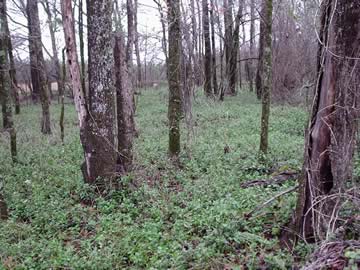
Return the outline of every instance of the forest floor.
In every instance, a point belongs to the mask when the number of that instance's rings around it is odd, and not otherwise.
[[[300,171],[303,157],[304,129],[307,114],[303,107],[273,106],[270,122],[269,153],[265,163],[260,163],[258,157],[261,106],[253,94],[245,92],[235,97],[227,97],[224,103],[208,101],[202,96],[197,97],[194,107],[194,134],[191,145],[186,145],[186,131],[183,125],[182,145],[186,147],[181,156],[181,169],[175,169],[167,159],[167,90],[145,90],[139,98],[136,121],[139,132],[135,147],[135,171],[121,180],[122,191],[112,191],[103,198],[83,182],[80,167],[83,157],[74,107],[69,103],[65,109],[65,144],[61,144],[58,123],[60,107],[54,103],[52,110],[53,135],[41,136],[39,125],[40,107],[30,106],[24,107],[20,116],[15,117],[18,138],[19,164],[11,165],[7,136],[0,132],[0,179],[4,185],[3,192],[10,210],[9,220],[0,224],[0,268],[11,269],[251,269],[288,269],[297,264],[301,264],[313,247],[301,243],[292,255],[280,246],[278,238],[280,231],[289,219],[295,206],[296,196],[295,192],[283,196],[253,214],[251,218],[246,218],[246,214],[268,199],[295,185],[295,181],[288,181],[282,185],[260,187],[240,188],[242,183],[288,170]]]

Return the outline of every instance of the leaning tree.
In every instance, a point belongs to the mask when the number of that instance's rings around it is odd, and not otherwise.
[[[359,111],[360,67],[359,63],[360,53],[360,2],[356,0],[323,0],[321,8],[321,28],[319,32],[318,73],[317,85],[306,140],[305,157],[296,213],[296,228],[298,233],[308,240],[320,240],[326,238],[326,233],[336,227],[336,218],[338,207],[335,198],[336,193],[341,193],[345,187],[345,183],[352,175],[352,162],[356,138],[357,122]]]

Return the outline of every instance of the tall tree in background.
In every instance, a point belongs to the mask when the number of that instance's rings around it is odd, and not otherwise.
[[[56,79],[58,88],[58,93],[62,93],[64,91],[64,87],[61,72],[61,67],[58,55],[58,49],[55,34],[57,30],[57,20],[56,1],[50,5],[49,0],[42,0],[41,2],[47,16],[47,24],[48,24],[51,41],[52,51],[52,58],[55,68]],[[59,98],[59,102],[60,100],[62,98]]]
[[[15,106],[15,114],[20,114],[20,99],[18,90],[19,90],[17,81],[15,64],[13,52],[13,47],[9,28],[8,24],[7,19],[5,20],[6,34],[8,38],[8,43],[7,47],[9,56],[9,63],[11,82],[11,92],[14,100]]]
[[[254,56],[255,44],[255,0],[251,0],[250,5],[250,52],[250,58],[253,58]],[[254,67],[253,60],[250,60],[248,63],[248,74],[249,86],[249,90],[252,92],[254,88],[253,82],[254,80]]]
[[[215,29],[215,17],[214,13],[215,7],[214,0],[210,0],[211,5],[210,12],[211,35],[211,39],[212,61],[212,77],[213,91],[215,96],[218,96],[219,92],[217,80],[217,74],[216,55],[216,48]]]
[[[260,146],[260,152],[267,155],[268,147],[268,131],[269,127],[270,105],[270,100],[272,85],[272,17],[273,5],[272,0],[263,0],[262,15],[261,24],[264,26],[260,29],[264,32],[260,32],[261,38],[263,41],[263,59],[260,61],[262,65],[261,70],[260,76],[262,88],[262,108],[261,123]]]
[[[133,56],[134,40],[135,36],[134,19],[134,7],[133,0],[128,0],[126,1],[127,15],[127,20],[128,32],[126,50],[126,61],[129,71],[133,66]]]
[[[211,79],[212,81],[212,61],[211,50],[210,35],[209,18],[209,14],[208,1],[206,0],[202,0],[203,20],[203,29],[205,48],[205,54],[203,64],[204,62],[204,70],[205,76],[204,87],[204,91],[207,97],[209,97],[213,96],[212,84]]]
[[[330,195],[338,192],[343,189],[346,182],[352,176],[352,163],[355,144],[359,113],[360,67],[358,63],[360,55],[360,29],[355,26],[360,24],[360,3],[356,0],[325,0],[322,4],[321,29],[319,34],[320,40],[320,47],[318,55],[318,78],[315,96],[308,131],[305,150],[305,157],[296,214],[296,224],[297,232],[307,239],[323,240],[327,232],[331,231],[331,217],[337,210],[337,205]]]
[[[33,90],[35,93],[39,92],[42,110],[41,130],[43,134],[51,134],[50,115],[50,109],[49,90],[47,86],[47,81],[45,65],[42,48],[41,31],[39,17],[38,4],[38,0],[28,0],[27,5],[28,26],[29,30],[29,47],[31,67]],[[37,88],[38,86],[38,90],[34,90]]]
[[[0,98],[2,107],[3,123],[3,128],[9,133],[10,137],[10,146],[11,154],[13,162],[15,162],[17,154],[16,145],[16,134],[12,117],[11,94],[11,83],[12,83],[9,71],[8,50],[9,38],[8,34],[6,8],[6,0],[0,0],[0,83]]]
[[[139,41],[138,22],[138,0],[134,0],[134,35],[135,33],[134,41],[136,58],[137,66],[137,87],[140,88],[142,87],[142,77],[140,53]]]
[[[168,10],[168,31],[169,53],[168,67],[169,93],[168,115],[169,123],[169,154],[172,159],[177,160],[180,149],[180,130],[181,108],[181,82],[180,69],[181,40],[180,19],[180,5],[179,0],[167,0]]]

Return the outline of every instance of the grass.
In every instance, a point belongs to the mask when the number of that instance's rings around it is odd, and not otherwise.
[[[260,127],[260,105],[253,94],[243,92],[235,97],[228,98],[222,103],[206,101],[202,96],[197,97],[194,107],[194,136],[190,144],[186,140],[186,131],[183,125],[182,145],[186,147],[181,156],[182,170],[175,169],[167,160],[167,96],[164,90],[148,90],[140,96],[136,120],[140,135],[136,140],[135,151],[136,170],[121,180],[124,190],[114,191],[105,197],[100,197],[87,185],[83,183],[80,168],[83,159],[73,105],[66,105],[65,144],[61,145],[58,124],[59,108],[55,103],[52,107],[53,136],[41,136],[39,124],[40,108],[32,106],[24,107],[21,115],[14,118],[18,134],[19,163],[12,167],[6,134],[0,134],[0,177],[4,185],[3,193],[10,209],[10,220],[0,223],[0,256],[3,269],[246,269],[258,269],[262,267],[269,269],[289,269],[295,262],[294,256],[280,248],[278,237],[281,227],[288,221],[295,204],[296,194],[288,194],[259,212],[251,219],[245,219],[244,215],[262,202],[295,184],[291,181],[282,186],[242,189],[239,184],[249,180],[267,176],[270,169],[301,168],[304,138],[303,134],[306,112],[300,107],[273,106],[270,122],[270,151],[265,164],[258,163],[258,151]],[[308,251],[304,247],[297,250],[301,261]],[[90,206],[83,201],[94,201]]]

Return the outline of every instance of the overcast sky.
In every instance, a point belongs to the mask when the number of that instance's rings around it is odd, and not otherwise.
[[[10,31],[13,38],[14,47],[16,48],[16,56],[22,59],[28,58],[28,44],[26,40],[28,35],[27,20],[21,11],[21,0],[7,0],[8,8],[8,18]],[[158,10],[153,0],[138,0],[139,5],[138,12],[138,31],[142,34],[153,35],[160,32],[161,27]],[[46,15],[41,4],[39,4],[39,12],[42,35],[42,41],[44,45],[44,57],[49,58],[47,52],[52,53],[50,34],[48,28]],[[59,58],[61,49],[64,47],[64,42],[62,26],[60,26],[56,35]],[[148,45],[154,52],[154,47],[160,50],[160,43],[155,39],[148,39]],[[159,55],[152,56],[156,58],[163,58],[161,55],[161,51],[157,51]],[[123,14],[122,20],[125,25],[126,23],[126,14]],[[58,10],[60,10],[60,0],[54,0],[57,1]],[[87,55],[87,49],[85,45],[85,55]],[[127,0],[119,0],[119,2],[124,2]],[[84,11],[86,10],[85,3],[84,5]],[[75,18],[77,18],[77,14],[75,14]],[[86,24],[86,17],[84,20]],[[24,0],[25,4],[26,0]],[[78,43],[77,44],[79,49]]]

